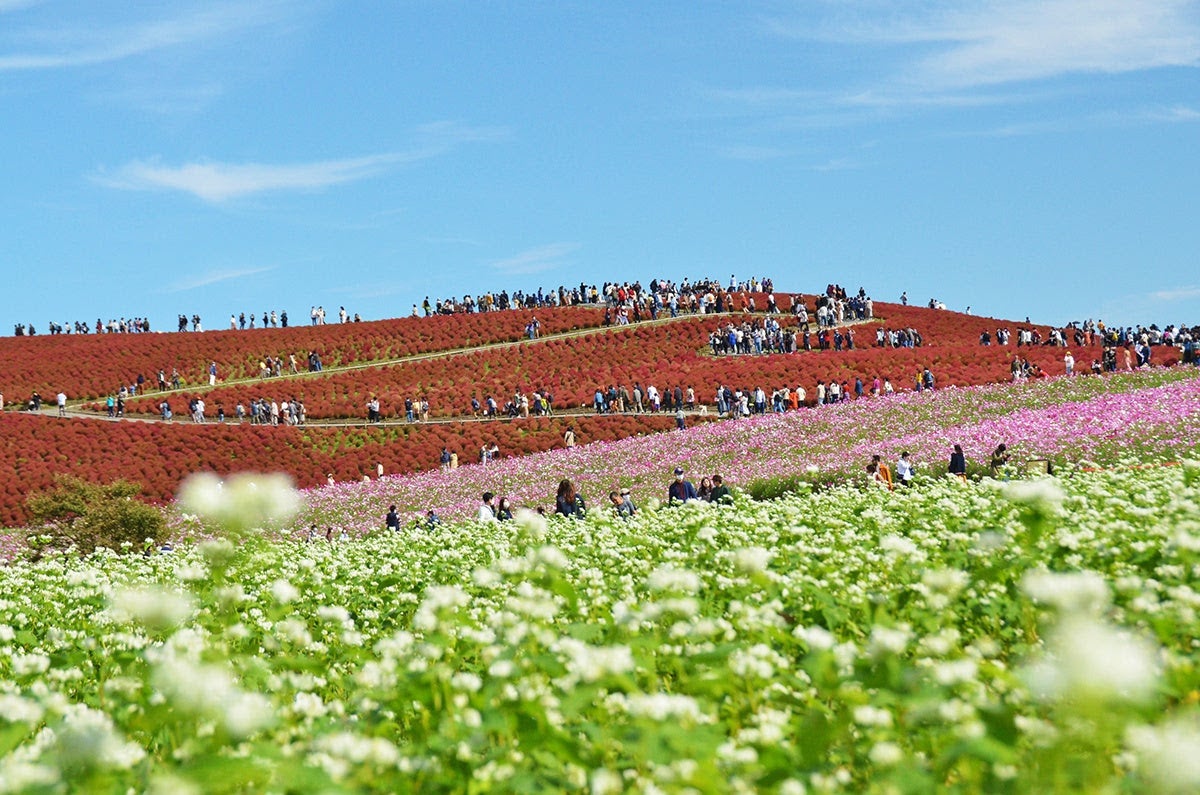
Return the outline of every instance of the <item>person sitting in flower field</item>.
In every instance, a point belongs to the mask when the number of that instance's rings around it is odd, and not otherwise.
[[[966,468],[965,455],[960,444],[955,444],[949,461],[948,470],[949,474],[957,476],[965,480],[966,478]]]
[[[1007,465],[1010,457],[1006,444],[1001,443],[992,453],[989,465],[990,472],[993,476],[997,476],[1002,468]]]
[[[681,467],[676,467],[674,471],[674,479],[668,487],[668,504],[674,505],[684,503],[690,500],[698,499],[698,494],[694,485],[691,481],[684,479],[684,469]]]
[[[586,507],[582,495],[577,493],[570,479],[563,479],[559,485],[556,496],[555,514],[575,518],[582,518],[586,513]]]
[[[626,518],[630,518],[636,515],[638,509],[632,500],[629,488],[621,488],[618,500],[612,497],[618,493],[614,492],[610,493],[610,499],[613,499],[614,505],[617,515]]]
[[[895,490],[891,471],[887,464],[884,462],[879,454],[875,454],[872,458],[872,464],[875,468],[878,480],[884,484],[889,491]]]
[[[493,504],[494,496],[493,492],[487,491],[482,494],[481,503],[477,511],[477,520],[484,522],[493,522],[497,521],[495,508]]]
[[[914,471],[913,465],[908,450],[901,453],[899,460],[896,462],[896,477],[902,486],[907,486],[911,485],[913,479]]]
[[[709,501],[714,503],[729,502],[732,498],[731,491],[729,487],[724,484],[723,477],[719,474],[714,474],[712,477],[713,486],[709,496]]]

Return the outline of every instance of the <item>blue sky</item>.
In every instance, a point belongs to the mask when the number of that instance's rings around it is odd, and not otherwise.
[[[402,315],[428,296],[633,278],[772,275],[779,289],[808,292],[835,281],[885,300],[940,301],[978,313],[1056,323],[1091,317],[1113,322],[1200,322],[1200,2],[1180,0],[997,0],[993,2],[451,2],[71,2],[0,0],[0,264],[6,277],[0,334],[14,325],[144,316],[163,329],[180,313],[201,313],[207,327],[225,327],[230,313],[282,310],[301,323],[314,303],[374,318]]]

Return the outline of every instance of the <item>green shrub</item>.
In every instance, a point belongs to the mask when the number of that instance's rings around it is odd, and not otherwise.
[[[81,554],[89,554],[101,546],[117,551],[143,551],[148,543],[156,545],[165,538],[167,530],[165,517],[159,509],[136,498],[141,490],[140,485],[120,480],[105,484],[93,484],[76,476],[56,476],[54,487],[27,497],[26,504],[30,514],[39,525],[29,533],[28,542],[36,558],[48,549],[67,549],[73,547]]]

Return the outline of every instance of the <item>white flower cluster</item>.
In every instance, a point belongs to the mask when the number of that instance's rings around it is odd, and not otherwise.
[[[284,525],[302,508],[302,498],[294,487],[290,477],[280,473],[266,475],[250,473],[236,474],[224,480],[211,473],[198,473],[191,476],[181,485],[177,500],[181,507],[230,531],[241,532],[267,527]]]
[[[175,656],[168,655],[155,666],[152,680],[154,685],[171,703],[184,712],[213,719],[233,737],[243,738],[271,725],[275,720],[274,711],[269,701],[262,695],[241,690],[227,671],[215,665],[197,663]]]
[[[195,599],[189,594],[157,587],[123,588],[112,595],[110,602],[109,612],[117,622],[136,622],[149,629],[159,631],[173,628],[182,624],[190,618],[195,609]]]
[[[453,611],[470,603],[470,597],[462,588],[452,585],[439,586],[435,585],[426,588],[423,599],[413,619],[413,626],[418,629],[429,631],[437,628],[439,615],[444,611]]]
[[[559,638],[553,649],[566,657],[567,675],[564,683],[568,688],[577,682],[593,683],[609,676],[631,673],[636,666],[630,647],[624,645],[600,647],[587,644],[572,638]]]
[[[1025,575],[1021,583],[1021,589],[1036,602],[1049,606],[1065,614],[1077,614],[1100,615],[1110,604],[1110,593],[1106,581],[1098,574],[1090,571],[1061,573],[1042,571],[1032,571]]]

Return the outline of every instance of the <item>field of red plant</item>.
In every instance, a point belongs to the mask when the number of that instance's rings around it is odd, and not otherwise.
[[[3,376],[2,390],[7,401],[25,400],[35,389],[45,397],[62,390],[72,399],[103,396],[135,382],[140,373],[153,386],[161,369],[169,379],[173,368],[178,370],[185,385],[207,383],[207,364],[216,361],[220,380],[245,378],[259,375],[259,363],[268,356],[287,358],[294,353],[300,370],[306,370],[308,352],[316,351],[327,368],[520,339],[530,318],[537,316],[543,335],[600,326],[604,312],[594,307],[571,307],[540,310],[513,310],[483,314],[463,314],[354,323],[251,330],[88,335],[64,335],[4,338],[0,343],[0,372]]]
[[[880,306],[883,327],[914,327],[924,335],[924,346],[913,349],[873,348],[876,323],[856,325],[857,348],[849,351],[813,351],[786,355],[713,357],[705,344],[711,331],[731,321],[729,316],[696,316],[664,324],[634,325],[567,340],[548,340],[537,344],[486,350],[302,379],[238,384],[207,391],[203,396],[211,412],[260,398],[301,400],[310,419],[362,418],[371,396],[378,397],[385,417],[402,416],[405,398],[429,400],[433,416],[461,416],[469,411],[470,401],[492,395],[500,405],[517,391],[549,390],[560,409],[590,405],[596,389],[614,385],[654,385],[660,390],[693,387],[700,402],[711,402],[718,386],[773,389],[784,385],[805,387],[812,402],[817,381],[853,381],[860,376],[868,386],[874,377],[890,379],[898,392],[910,389],[917,373],[928,365],[941,385],[973,385],[1008,380],[1011,357],[1019,354],[1053,375],[1062,371],[1062,349],[1049,347],[979,346],[979,332],[1010,323],[947,312],[885,304]],[[128,402],[129,413],[155,414],[160,398]],[[186,411],[187,394],[174,397],[173,410],[177,415]],[[1081,351],[1080,366],[1087,364]]]
[[[877,321],[856,326],[856,350],[713,357],[707,347],[708,333],[732,316],[691,316],[664,323],[598,329],[604,313],[594,307],[537,311],[544,335],[576,328],[597,328],[594,334],[486,349],[372,367],[373,361],[521,338],[530,313],[521,311],[258,331],[18,338],[0,341],[0,362],[9,399],[35,388],[48,397],[62,387],[71,396],[99,394],[143,368],[149,375],[174,362],[188,362],[195,383],[206,361],[217,358],[223,379],[257,374],[259,352],[319,349],[327,366],[352,363],[368,365],[348,371],[268,379],[170,394],[175,414],[185,416],[188,395],[203,393],[211,416],[221,404],[231,416],[235,403],[259,397],[303,399],[309,418],[362,418],[370,395],[379,395],[385,417],[401,414],[405,397],[427,397],[435,417],[467,414],[471,397],[493,394],[501,405],[514,391],[550,390],[558,410],[590,404],[596,388],[611,384],[695,388],[698,401],[710,404],[718,384],[742,389],[804,386],[812,402],[816,381],[890,378],[897,391],[908,391],[918,370],[930,366],[940,386],[963,386],[1008,380],[1011,357],[1021,354],[1050,374],[1062,373],[1062,348],[979,346],[979,333],[1024,324],[891,304],[876,304]],[[286,428],[210,423],[206,425],[57,420],[8,412],[0,416],[0,524],[22,522],[24,496],[48,485],[55,473],[70,472],[98,482],[124,477],[142,484],[149,499],[168,500],[183,477],[195,471],[286,470],[304,487],[322,483],[329,472],[339,480],[357,480],[381,463],[388,474],[436,468],[443,445],[473,464],[483,443],[496,442],[503,455],[521,455],[558,446],[568,423],[576,424],[580,442],[617,439],[674,427],[670,416],[560,417],[500,422]],[[873,344],[876,326],[913,327],[923,334],[925,346],[913,349],[876,348]],[[129,400],[128,412],[154,413],[160,397]],[[1078,369],[1086,369],[1100,349],[1074,350]],[[1156,356],[1156,364],[1171,364],[1174,355]]]
[[[195,471],[211,471],[222,475],[240,471],[287,471],[302,488],[323,484],[330,473],[339,481],[356,481],[366,474],[374,478],[379,463],[387,474],[436,469],[443,446],[458,454],[461,465],[477,463],[482,445],[495,443],[502,459],[561,447],[566,427],[574,426],[580,443],[618,439],[673,429],[674,419],[663,415],[611,416],[586,419],[559,417],[508,421],[376,427],[305,428],[218,424],[115,422],[96,420],[64,420],[7,411],[0,418],[0,526],[15,526],[26,520],[24,501],[27,494],[49,487],[56,473],[70,473],[98,483],[121,478],[142,484],[144,496],[159,503],[171,499],[181,481]]]

